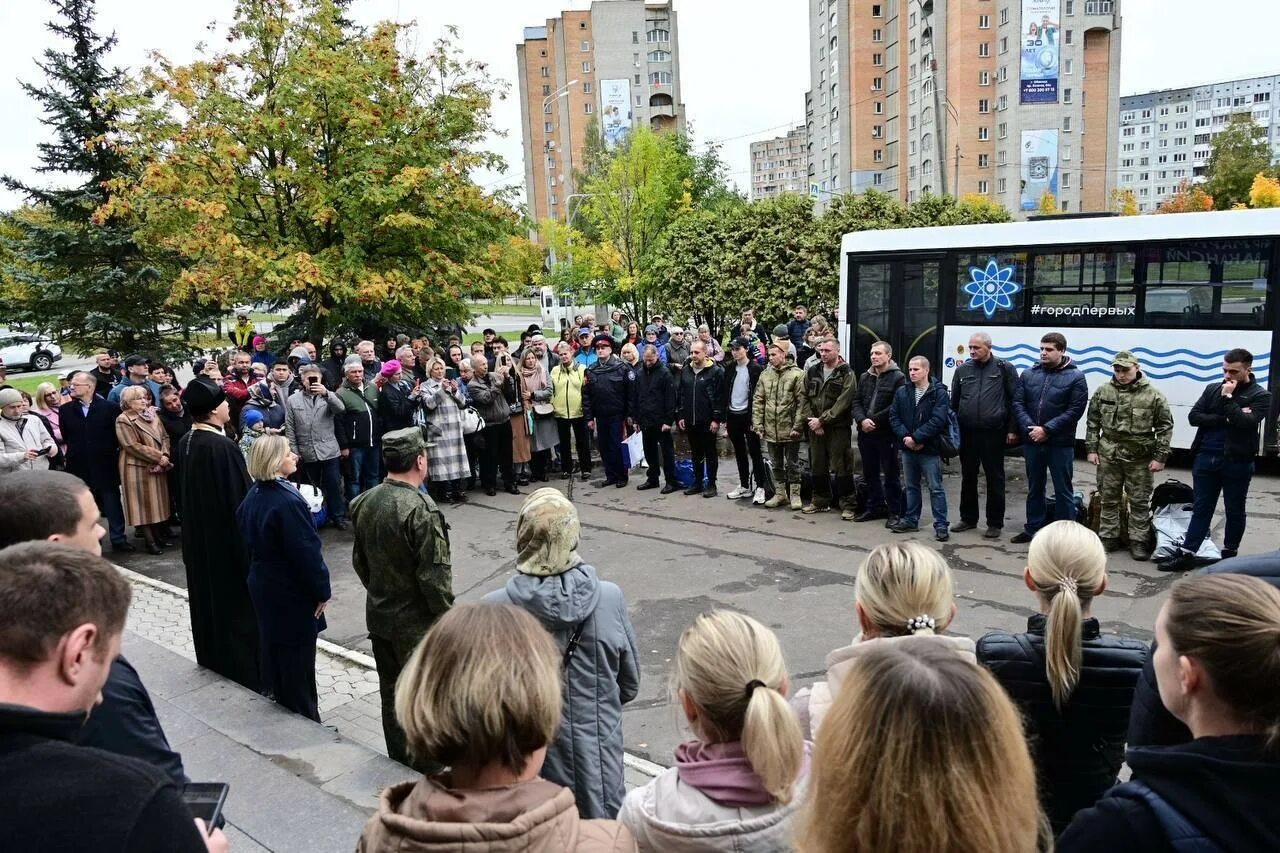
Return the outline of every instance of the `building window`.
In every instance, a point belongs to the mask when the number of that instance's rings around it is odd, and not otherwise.
[[[670,31],[663,29],[653,29],[647,31],[647,41],[650,43],[665,43],[670,41]]]
[[[989,194],[989,182],[986,180],[978,180],[978,192],[984,195]]]
[[[909,41],[909,53],[913,54],[916,50],[916,39],[912,37]],[[912,65],[912,71],[914,72],[915,68]]]
[[[878,186],[882,185],[882,173],[878,172],[874,172],[872,177],[872,181],[873,185]]]
[[[1002,54],[1006,54],[1008,51],[1008,36],[1004,37],[1001,37],[999,45],[999,52]]]
[[[551,95],[551,87],[547,84],[542,85],[542,95],[545,97]]]
[[[884,114],[883,106],[884,106],[882,101],[876,101],[873,105],[873,112],[876,114]]]
[[[1073,58],[1065,58],[1063,61],[1063,69],[1064,75],[1073,75]]]
[[[658,71],[649,73],[649,79],[650,85],[658,86],[661,85],[671,85],[673,78],[672,72]]]
[[[594,106],[592,102],[584,103],[584,113],[589,115],[594,112]]]
[[[990,113],[990,103],[988,99],[979,99],[978,104],[978,112],[981,114],[985,114]]]
[[[872,62],[873,66],[879,67],[883,66],[883,53],[873,53],[872,58]]]
[[[1002,8],[1000,11],[1000,25],[1007,25],[1009,22],[1009,12],[1008,8]]]
[[[1000,95],[998,105],[998,109],[1002,111],[1007,109],[1007,95]]]
[[[1006,192],[1007,186],[1007,179],[1003,178],[999,178],[997,182],[998,192],[1002,194]]]
[[[588,52],[591,50],[590,41],[582,40],[580,48],[581,52]]]
[[[980,29],[990,29],[990,20],[989,15],[980,15],[978,19],[978,25]]]
[[[648,60],[651,62],[667,62],[671,61],[671,53],[666,50],[659,49],[648,52]]]
[[[990,57],[990,42],[982,42],[978,44],[978,57]]]
[[[1063,88],[1063,103],[1068,104],[1072,103],[1072,90],[1069,88]]]
[[[541,77],[548,78],[550,75],[548,66],[541,66]]]
[[[979,86],[985,86],[990,85],[990,75],[989,71],[984,70],[979,72]]]
[[[879,77],[874,77],[872,81],[871,87],[872,91],[881,91],[883,88],[883,78]]]
[[[883,41],[883,32],[881,28],[876,28],[872,30],[872,41],[877,43]]]
[[[552,121],[545,121],[544,124],[544,132],[549,133],[553,132],[554,127]]]
[[[978,128],[978,137],[979,141],[985,141],[989,139],[989,128],[984,126]]]
[[[873,150],[873,162],[883,162],[883,149],[878,148]]]
[[[1072,128],[1071,117],[1069,116],[1064,116],[1063,121],[1063,132],[1071,132]]]
[[[1070,16],[1074,15],[1074,4],[1073,0],[1065,0],[1065,15]]]
[[[872,8],[872,17],[878,18],[882,17],[882,5],[878,4],[874,4],[871,8]]]
[[[1071,176],[1070,172],[1063,171],[1061,175],[1062,183],[1062,188],[1069,188],[1071,185]]]
[[[1069,29],[1064,31],[1064,39],[1063,37],[1064,44],[1070,45],[1073,44],[1073,31]]]
[[[978,154],[978,169],[984,169],[991,165],[991,154]]]
[[[593,91],[593,82],[587,81],[582,84],[582,89],[584,94],[591,94]]]
[[[584,61],[582,64],[582,73],[590,73],[591,69],[591,63],[588,61]]]
[[[1006,82],[1008,77],[1008,66],[1001,66],[997,72],[997,82]]]
[[[1001,140],[1007,138],[1008,134],[1008,126],[1006,122],[1001,122],[998,126],[998,136]]]
[[[1070,161],[1072,158],[1072,147],[1069,145],[1063,145],[1061,151],[1061,159],[1064,161]]]
[[[639,31],[632,31],[632,44],[639,44]]]
[[[552,111],[552,101],[548,100],[543,103],[543,108],[544,114],[550,114]]]

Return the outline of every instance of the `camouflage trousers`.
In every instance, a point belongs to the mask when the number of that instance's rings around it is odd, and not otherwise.
[[[1153,474],[1149,468],[1150,460],[1130,461],[1111,459],[1101,457],[1097,473],[1098,491],[1100,502],[1099,536],[1104,540],[1122,540],[1121,504],[1127,497],[1128,505],[1128,541],[1133,544],[1143,544],[1147,542],[1151,532],[1150,500],[1153,488]]]

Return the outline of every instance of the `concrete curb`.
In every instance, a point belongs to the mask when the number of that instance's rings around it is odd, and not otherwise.
[[[318,649],[334,657],[338,657],[369,671],[376,671],[375,661],[371,656],[352,650],[323,639],[317,639]],[[143,585],[185,600],[189,598],[187,591],[168,583],[154,579],[117,565],[116,568],[132,583]],[[655,777],[668,768],[631,754],[624,752],[624,766],[651,778]]]

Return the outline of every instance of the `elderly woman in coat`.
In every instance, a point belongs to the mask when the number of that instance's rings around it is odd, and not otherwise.
[[[164,526],[171,514],[168,473],[173,467],[169,435],[152,402],[147,385],[135,385],[124,390],[120,397],[122,412],[116,422],[116,436],[120,447],[119,464],[126,521],[143,533],[148,553],[159,554],[163,542]]]
[[[587,819],[616,816],[625,795],[621,717],[622,706],[637,696],[640,678],[638,652],[623,593],[615,584],[603,580],[577,553],[580,529],[577,512],[572,503],[555,488],[540,488],[527,498],[516,522],[517,572],[502,589],[484,596],[486,601],[515,605],[533,614],[555,638],[566,662],[562,720],[555,742],[549,747],[541,776],[573,790],[580,814]]]
[[[468,404],[456,380],[446,378],[446,366],[440,358],[433,358],[427,366],[428,378],[420,387],[420,400],[427,419],[427,432],[436,445],[432,451],[429,472],[430,481],[442,492],[444,499],[451,503],[466,502],[463,482],[470,472],[463,431],[462,414]]]
[[[523,354],[517,374],[517,389],[524,413],[513,426],[513,435],[517,435],[517,445],[522,437],[526,445],[531,481],[548,482],[547,472],[551,451],[558,443],[559,439],[552,401],[552,385],[546,369],[536,352],[530,349]]]
[[[38,416],[29,413],[28,402],[16,388],[0,388],[0,474],[16,470],[49,469],[49,457],[58,454],[58,447],[53,437]]]

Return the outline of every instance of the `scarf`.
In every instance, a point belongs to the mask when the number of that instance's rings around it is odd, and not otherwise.
[[[524,388],[531,391],[542,390],[547,387],[547,376],[545,368],[540,359],[535,367],[531,370],[521,366],[519,371],[523,381]]]
[[[142,420],[148,423],[154,422],[156,418],[154,407],[147,407],[138,413],[138,417]]]
[[[756,807],[770,804],[774,801],[747,759],[742,744],[738,741],[716,744],[708,744],[697,741],[680,743],[675,752],[675,758],[679,779],[721,805],[732,807]]]

